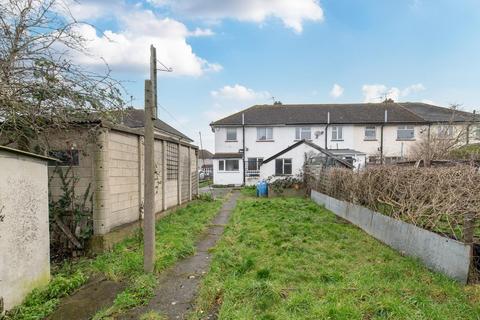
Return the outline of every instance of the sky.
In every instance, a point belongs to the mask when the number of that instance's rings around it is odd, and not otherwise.
[[[159,117],[189,136],[199,145],[199,131],[202,135],[202,147],[214,151],[214,138],[208,123],[256,104],[268,104],[278,100],[284,103],[333,103],[378,102],[388,97],[398,101],[419,101],[444,106],[459,104],[466,111],[480,110],[480,0],[204,0],[65,0],[69,2],[71,12],[78,20],[88,22],[77,29],[85,37],[91,56],[77,56],[78,63],[101,70],[107,62],[113,76],[124,83],[128,104],[143,109],[144,79],[148,78],[149,47],[152,43],[157,49],[158,60],[173,69],[173,73],[159,72],[158,87]]]

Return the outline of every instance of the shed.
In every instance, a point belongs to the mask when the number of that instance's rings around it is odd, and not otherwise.
[[[46,285],[50,279],[49,226],[48,187],[48,161],[54,159],[6,147],[0,145],[0,251],[2,255],[0,266],[0,298],[3,302],[4,309],[8,310],[21,303],[28,293],[38,287]]]

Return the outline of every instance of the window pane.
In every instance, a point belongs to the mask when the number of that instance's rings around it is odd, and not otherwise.
[[[311,128],[305,127],[303,128],[301,128],[301,137],[299,138],[309,140],[311,139]]]
[[[79,151],[77,150],[51,150],[53,151],[49,151],[49,156],[57,159],[61,161],[59,162],[53,161],[48,165],[54,166],[58,165],[59,166],[78,166],[79,164]]]
[[[227,128],[227,135],[226,140],[232,141],[233,140],[237,140],[237,132],[236,128]]]
[[[266,134],[267,140],[273,140],[273,128],[266,128]]]
[[[224,171],[224,162],[225,161],[221,160],[219,162],[219,171]]]
[[[343,138],[343,133],[342,129],[344,128],[337,126],[333,126],[332,129],[332,140],[342,140]]]
[[[365,130],[365,138],[368,139],[375,139],[376,137],[376,127],[366,127]]]
[[[283,173],[283,159],[276,159],[275,164],[275,174],[278,175],[282,175]]]
[[[255,158],[248,158],[248,161],[247,170],[257,170],[257,159]]]
[[[300,128],[296,128],[295,131],[295,138],[296,140],[300,140],[300,136],[301,136],[300,132]]]
[[[284,168],[283,173],[286,174],[292,174],[292,159],[283,159],[284,164]]]
[[[265,140],[267,139],[266,132],[266,128],[257,128],[257,140]]]
[[[414,127],[412,126],[399,126],[397,130],[397,139],[401,140],[404,139],[414,139]]]
[[[239,161],[237,160],[225,160],[225,164],[226,170],[224,171],[238,171],[239,169]]]

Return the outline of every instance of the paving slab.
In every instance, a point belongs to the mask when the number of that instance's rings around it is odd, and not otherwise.
[[[192,311],[202,277],[208,272],[211,258],[209,251],[221,237],[226,223],[227,223],[231,213],[235,207],[240,192],[234,191],[225,203],[205,234],[197,244],[195,254],[180,261],[170,268],[163,272],[159,279],[159,283],[155,291],[155,297],[145,306],[134,309],[127,313],[119,316],[115,319],[139,319],[141,315],[150,311],[154,311],[170,319],[187,319],[189,313]]]

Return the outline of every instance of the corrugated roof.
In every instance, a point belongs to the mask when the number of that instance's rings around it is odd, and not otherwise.
[[[123,124],[131,128],[144,128],[144,109],[128,109],[124,111],[124,115],[122,120]],[[181,132],[171,126],[165,122],[159,119],[157,119],[154,124],[155,128],[190,141],[194,141],[193,140]]]
[[[452,113],[458,115],[454,118],[464,122],[468,114],[471,118],[472,114],[465,112],[455,112],[450,109],[435,106],[422,103],[405,103],[386,102],[382,103],[331,104],[320,104],[256,105],[244,110],[219,120],[211,123],[212,126],[227,125],[242,125],[242,113],[245,115],[245,125],[291,125],[314,124],[324,124],[328,123],[328,114],[330,114],[330,124],[353,124],[384,123],[385,117],[385,111],[387,111],[388,119],[388,123],[414,123],[441,122],[449,122],[452,118]]]

